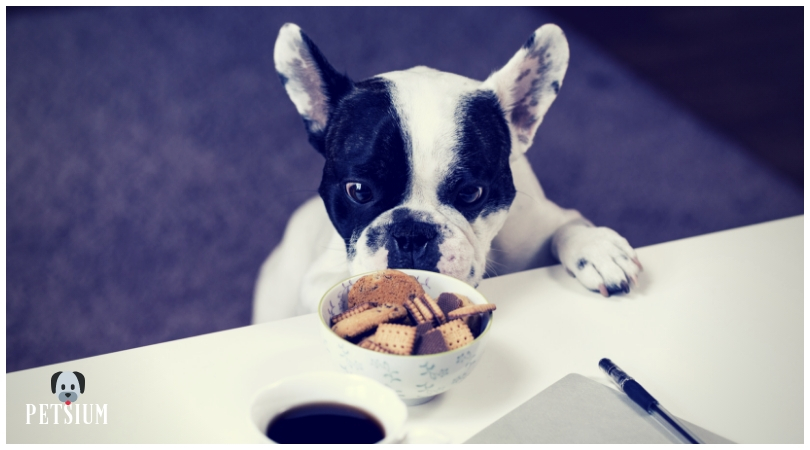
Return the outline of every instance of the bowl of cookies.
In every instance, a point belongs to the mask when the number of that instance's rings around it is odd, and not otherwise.
[[[329,352],[344,371],[369,377],[393,389],[406,404],[413,405],[424,403],[462,382],[471,372],[481,357],[488,334],[492,326],[492,314],[496,308],[470,285],[449,276],[427,271],[407,269],[388,269],[352,277],[335,286],[326,293],[319,304],[319,314],[324,338]]]

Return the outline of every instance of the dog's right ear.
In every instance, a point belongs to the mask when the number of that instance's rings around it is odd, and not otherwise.
[[[331,66],[308,36],[296,24],[286,23],[280,30],[274,49],[275,68],[290,98],[304,121],[309,137],[309,141],[319,152],[324,153],[324,139],[330,113],[336,106],[339,100],[351,91],[353,84],[348,77],[338,72]]]
[[[59,375],[63,372],[59,371],[52,375],[51,384],[52,393],[56,394],[55,393],[56,389],[56,385]]]
[[[505,115],[512,137],[512,154],[523,154],[531,145],[538,127],[548,109],[556,98],[566,72],[569,60],[569,48],[564,33],[557,25],[547,24],[536,30],[525,44],[508,62],[505,66],[491,75],[483,84],[483,88],[495,91]]]

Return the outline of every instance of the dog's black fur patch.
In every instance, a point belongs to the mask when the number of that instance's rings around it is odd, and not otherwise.
[[[458,159],[453,171],[441,184],[438,191],[439,199],[442,203],[455,207],[470,222],[494,212],[508,208],[511,204],[516,194],[509,164],[509,157],[511,150],[511,139],[504,113],[494,92],[482,91],[469,96],[462,101],[456,115],[459,130],[457,153]],[[477,201],[467,204],[458,199],[459,192],[466,187],[483,186],[483,194]]]
[[[343,97],[330,114],[324,141],[324,153],[326,160],[319,192],[324,201],[331,220],[349,250],[352,236],[361,232],[380,214],[402,203],[408,188],[410,172],[407,152],[402,130],[391,99],[388,82],[377,77],[354,84],[353,90]],[[353,201],[346,195],[345,186],[349,182],[358,182],[371,189],[373,197],[368,203],[360,204]]]

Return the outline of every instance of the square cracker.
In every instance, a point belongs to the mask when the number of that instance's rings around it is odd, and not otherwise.
[[[449,322],[436,328],[436,329],[440,331],[449,349],[452,350],[465,346],[473,342],[474,338],[468,326],[463,320],[457,319]]]
[[[411,355],[416,338],[416,327],[397,324],[386,324],[379,325],[376,332],[371,339],[389,352],[400,355]]]
[[[400,305],[383,304],[350,316],[336,323],[332,328],[335,333],[344,338],[357,336],[365,332],[372,330],[379,325],[383,323],[404,318],[407,314],[405,308]]]

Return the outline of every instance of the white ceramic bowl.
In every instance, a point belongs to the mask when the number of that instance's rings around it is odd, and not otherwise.
[[[367,412],[376,418],[384,429],[385,437],[380,443],[399,443],[404,437],[404,425],[407,418],[407,408],[392,390],[375,381],[364,377],[336,372],[313,372],[284,379],[266,387],[258,393],[251,407],[250,418],[257,430],[267,442],[274,443],[264,435],[271,420],[280,414],[294,407],[316,403],[334,403],[352,406]],[[323,430],[312,430],[318,432]]]
[[[344,371],[369,377],[393,389],[407,405],[416,405],[426,402],[464,380],[471,372],[481,356],[492,324],[492,314],[486,314],[482,324],[483,331],[472,344],[450,351],[429,355],[407,356],[385,354],[365,349],[341,338],[331,330],[331,318],[347,309],[347,299],[349,290],[355,281],[366,274],[361,274],[348,279],[329,290],[318,305],[324,339],[330,353]],[[427,271],[403,269],[401,271],[415,277],[422,285],[427,294],[435,298],[445,291],[467,296],[474,304],[488,303],[484,297],[470,285],[449,276]]]

